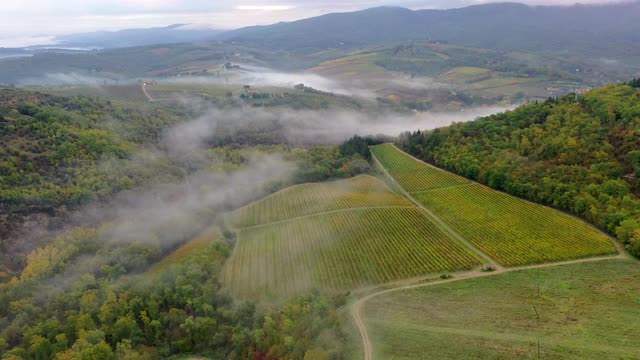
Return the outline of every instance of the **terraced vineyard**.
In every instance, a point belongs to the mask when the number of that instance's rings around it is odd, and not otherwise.
[[[397,182],[408,192],[416,192],[445,187],[469,184],[470,181],[462,177],[452,174],[418,161],[403,152],[400,151],[391,144],[383,144],[371,147],[372,152],[382,165]]]
[[[412,206],[409,201],[390,191],[388,187],[383,181],[371,176],[359,176],[344,181],[312,184],[305,184],[291,187],[276,193],[250,205],[239,209],[231,214],[230,218],[232,225],[238,228],[279,221],[296,217],[349,208],[384,206]]]
[[[372,148],[376,157],[381,156],[380,162],[385,166],[389,166],[389,173],[419,202],[434,213],[475,246],[505,266],[513,266],[545,262],[566,260],[600,255],[615,254],[617,250],[609,238],[587,223],[556,210],[519,199],[490,189],[482,185],[471,183],[467,186],[450,186],[450,178],[455,176],[444,171],[424,164],[406,155],[391,145],[385,145]],[[408,180],[401,175],[410,172],[423,175],[417,175]],[[423,190],[430,186],[428,191]]]
[[[299,186],[273,195],[242,210],[231,217],[238,224],[245,224],[239,229],[237,245],[222,274],[222,281],[236,296],[246,299],[262,298],[268,301],[279,301],[315,287],[337,292],[362,286],[437,272],[469,269],[479,265],[479,260],[468,250],[458,243],[425,216],[423,212],[389,189],[381,180],[368,176],[337,182]],[[306,203],[318,202],[314,214],[293,211]],[[264,216],[257,215],[261,209],[272,209],[272,215]],[[373,189],[371,194],[367,195],[367,189]],[[282,219],[285,213],[290,219]],[[277,212],[278,204],[283,208]],[[324,199],[322,192],[328,194]]]

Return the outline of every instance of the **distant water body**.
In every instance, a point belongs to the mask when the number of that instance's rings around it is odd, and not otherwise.
[[[54,46],[57,42],[55,36],[43,36],[21,37],[17,37],[0,37],[0,48],[26,48],[36,46]]]
[[[34,55],[32,54],[27,54],[21,53],[23,54],[0,54],[0,60],[2,60],[14,58],[30,57]]]

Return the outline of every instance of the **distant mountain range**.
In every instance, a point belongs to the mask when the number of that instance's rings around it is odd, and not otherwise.
[[[128,29],[117,31],[103,31],[60,36],[56,37],[57,44],[53,47],[78,48],[98,48],[102,49],[117,48],[162,44],[183,43],[209,41],[214,39],[216,35],[220,34],[221,30],[203,29],[187,29],[185,24],[176,24],[165,27],[139,29]]]
[[[379,7],[355,12],[330,14],[292,22],[284,22],[271,25],[247,27],[231,31],[204,29],[188,29],[183,23],[165,27],[94,32],[59,36],[55,47],[87,49],[97,48],[106,49],[163,44],[203,42],[217,40],[248,44],[265,48],[307,53],[334,48],[351,48],[394,43],[413,40],[443,42],[496,50],[519,50],[541,52],[566,52],[605,57],[609,55],[640,60],[640,1],[613,4],[560,6],[531,6],[515,3],[493,3],[446,10],[411,10],[399,7]]]
[[[503,51],[510,51],[509,57],[519,63],[532,63],[538,67],[558,69],[568,72],[585,68],[599,84],[612,78],[600,73],[614,74],[616,79],[640,75],[640,1],[602,5],[545,6],[530,6],[514,3],[494,3],[447,10],[413,10],[397,7],[381,7],[347,13],[335,13],[297,21],[250,27],[229,31],[190,29],[182,23],[165,27],[79,34],[58,37],[57,50],[47,46],[19,49],[0,49],[0,82],[14,83],[26,78],[52,73],[87,72],[92,75],[102,72],[131,76],[181,73],[180,68],[197,62],[196,68],[226,61],[243,60],[253,64],[288,70],[306,68],[357,52],[375,52],[381,49],[416,43],[446,43],[493,51],[499,58]],[[430,65],[427,60],[411,65],[420,56],[414,54],[412,59],[392,59],[401,67]],[[460,60],[469,55],[461,51],[449,55],[461,64],[475,63]],[[150,49],[162,44],[166,49]],[[488,63],[485,67],[494,68],[496,64]],[[104,49],[95,54],[91,49]]]
[[[476,47],[502,50],[565,51],[579,51],[586,54],[606,54],[610,52],[625,55],[640,53],[640,1],[603,5],[546,6],[530,6],[514,3],[497,3],[471,6],[459,9],[414,11],[397,7],[382,7],[347,13],[336,13],[293,22],[243,28],[221,34],[218,38],[230,41],[258,44],[273,48],[310,52],[331,48],[365,46],[403,41],[420,40],[442,41]]]

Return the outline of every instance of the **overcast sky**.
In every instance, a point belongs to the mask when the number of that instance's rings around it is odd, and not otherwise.
[[[414,9],[429,8],[450,8],[496,1],[486,0],[291,0],[97,0],[0,0],[0,46],[25,46],[46,41],[48,36],[91,31],[162,26],[178,23],[187,23],[221,29],[231,29],[245,26],[295,20],[331,12],[344,12],[385,5],[401,6]],[[533,4],[574,4],[577,0],[523,0],[522,2]],[[580,0],[581,3],[593,3],[613,0]]]

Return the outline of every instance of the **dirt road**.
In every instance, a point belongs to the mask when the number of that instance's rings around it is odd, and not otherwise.
[[[535,265],[499,269],[492,272],[473,271],[454,274],[452,278],[423,283],[421,282],[430,279],[437,279],[437,276],[423,278],[419,279],[420,283],[406,284],[372,293],[360,299],[352,305],[351,312],[362,338],[364,357],[365,360],[373,360],[373,349],[360,313],[362,306],[369,300],[378,296],[394,292],[443,284],[460,281],[468,279],[493,276],[510,272],[553,267],[574,264],[592,262],[616,259],[627,259],[630,257],[622,251],[619,255],[580,259],[554,263],[539,264]]]

